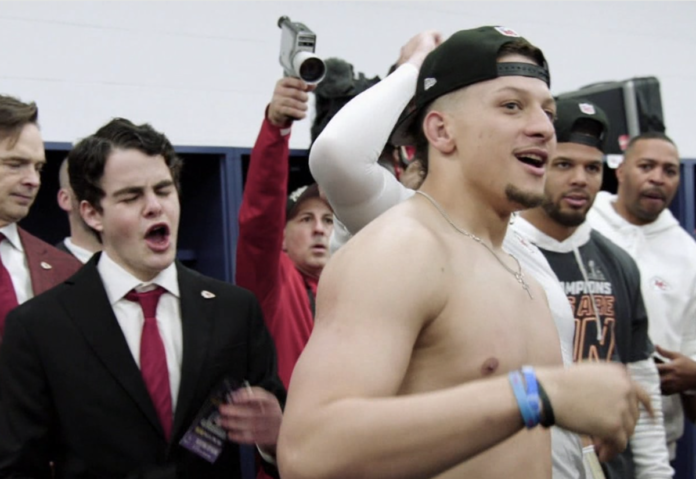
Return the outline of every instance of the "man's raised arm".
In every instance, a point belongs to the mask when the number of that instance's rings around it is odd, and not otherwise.
[[[429,31],[415,36],[402,49],[400,63],[401,67],[379,83],[354,98],[335,115],[316,140],[310,154],[310,168],[314,177],[324,192],[338,218],[353,235],[380,214],[409,197],[413,193],[405,187],[387,170],[378,164],[378,160],[400,115],[414,94],[419,69],[425,56],[441,42],[440,33]]]
[[[287,77],[277,81],[271,102],[266,111],[263,123],[252,152],[242,202],[239,213],[239,238],[237,246],[237,263],[236,280],[238,285],[252,290],[262,303],[278,281],[279,260],[282,249],[283,234],[286,220],[287,187],[289,174],[289,140],[292,121],[306,116],[309,87],[301,79]]]

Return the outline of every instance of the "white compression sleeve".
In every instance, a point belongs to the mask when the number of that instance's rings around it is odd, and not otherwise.
[[[376,163],[401,113],[415,92],[418,70],[407,62],[382,81],[354,98],[335,115],[312,146],[309,162],[311,173],[326,195],[338,219],[354,234],[386,210],[411,196],[414,192],[406,188],[388,171]]]

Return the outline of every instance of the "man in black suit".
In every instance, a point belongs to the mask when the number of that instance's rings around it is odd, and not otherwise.
[[[136,126],[129,121],[117,118],[78,144],[70,154],[70,180],[84,219],[101,237],[104,249],[66,282],[15,309],[8,318],[0,362],[0,477],[32,478],[236,478],[241,476],[237,443],[256,444],[261,451],[273,455],[281,421],[284,390],[276,372],[276,354],[255,297],[247,291],[201,275],[174,261],[180,212],[178,186],[181,163],[166,137],[146,125]],[[179,444],[202,407],[224,379],[234,384],[250,383],[232,393],[232,403],[219,405],[219,416],[210,420],[223,428],[228,437],[218,458],[212,464]],[[158,297],[150,309],[147,297]]]

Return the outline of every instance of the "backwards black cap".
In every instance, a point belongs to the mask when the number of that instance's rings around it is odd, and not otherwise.
[[[550,76],[547,63],[541,53],[542,66],[515,62],[498,63],[498,53],[505,44],[518,40],[527,41],[511,29],[499,26],[487,26],[469,30],[463,30],[454,34],[430,53],[424,61],[420,69],[414,100],[399,121],[392,135],[391,142],[396,145],[414,144],[414,124],[423,108],[439,97],[458,89],[472,84],[497,78],[501,76],[526,76],[540,79],[550,86]]]
[[[570,142],[583,144],[604,151],[609,127],[609,123],[605,112],[595,104],[587,100],[581,99],[559,99],[556,104],[556,119],[554,123],[558,143]]]

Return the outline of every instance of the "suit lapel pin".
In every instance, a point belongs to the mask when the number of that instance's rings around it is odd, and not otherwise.
[[[48,263],[45,262],[41,262],[40,264],[41,268],[45,269],[46,270],[51,270],[52,268],[52,266]]]
[[[216,295],[213,293],[206,290],[203,290],[201,293],[202,297],[206,299],[210,299],[215,297]]]

